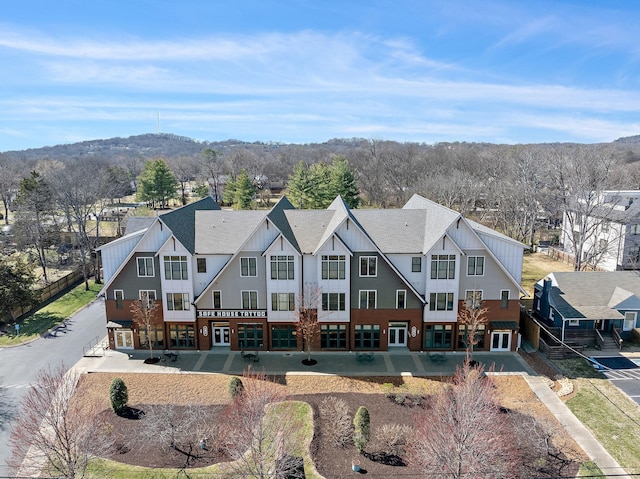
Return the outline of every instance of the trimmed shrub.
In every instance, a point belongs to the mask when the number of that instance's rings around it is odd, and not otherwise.
[[[240,396],[241,396],[244,390],[244,386],[240,378],[234,376],[230,380],[228,386],[229,393],[231,398],[235,399]]]
[[[370,437],[370,416],[367,408],[363,406],[360,406],[357,411],[354,418],[354,431],[353,440],[355,445],[359,452],[363,452],[369,441]]]
[[[324,399],[319,406],[319,412],[325,421],[326,429],[324,432],[331,440],[335,446],[344,447],[351,441],[353,434],[353,428],[348,404],[344,400],[331,396]]]
[[[115,378],[112,382],[110,388],[110,398],[111,406],[113,410],[116,414],[121,414],[125,412],[127,408],[128,394],[127,387],[124,382],[121,378]]]
[[[375,430],[374,444],[376,450],[388,455],[403,456],[407,438],[410,432],[410,428],[407,426],[396,424],[386,424]]]

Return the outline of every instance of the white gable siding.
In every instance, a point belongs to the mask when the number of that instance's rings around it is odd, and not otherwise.
[[[122,238],[106,245],[101,248],[101,258],[103,270],[103,279],[105,283],[110,280],[113,275],[135,247],[142,237],[143,233],[126,238]]]
[[[434,311],[430,310],[430,304],[426,304],[424,311],[424,320],[428,322],[448,321],[453,322],[457,321],[459,290],[459,285],[461,256],[458,251],[451,242],[445,239],[444,244],[442,240],[430,250],[425,257],[425,275],[426,281],[425,300],[430,303],[431,299],[431,293],[454,293],[452,310],[448,311]],[[455,255],[455,275],[454,279],[431,279],[432,255]]]
[[[340,226],[336,232],[340,239],[353,251],[374,251],[376,248],[368,237],[362,232],[358,226],[354,224],[351,220],[348,220]]]
[[[207,265],[206,268],[206,273],[197,273],[197,264],[195,256],[192,260],[192,270],[195,271],[193,284],[195,297],[201,295],[204,289],[221,270],[231,257],[231,255],[206,255],[208,256],[199,255],[200,258],[206,258]]]
[[[171,235],[170,229],[165,225],[161,225],[157,220],[150,228],[144,238],[137,247],[137,251],[146,252],[156,252],[165,242]]]
[[[289,243],[281,237],[277,239],[265,253],[266,269],[267,306],[269,319],[271,321],[287,321],[294,322],[298,319],[294,311],[274,311],[272,301],[272,293],[293,293],[297,305],[302,293],[300,290],[300,275],[302,274],[301,261],[299,253],[293,249]],[[288,279],[272,279],[271,268],[271,256],[293,256],[294,268],[294,278],[290,280]]]
[[[279,234],[279,230],[272,225],[267,226],[267,222],[265,220],[247,241],[243,247],[244,250],[253,251],[258,251],[263,252],[274,240]]]
[[[480,234],[481,237],[494,255],[495,255],[505,268],[513,277],[517,282],[521,282],[522,270],[523,247],[520,246],[493,236]]]
[[[458,246],[464,250],[469,249],[477,249],[485,247],[472,230],[471,230],[466,222],[461,220],[455,223],[447,229],[447,234],[455,241]]]
[[[428,267],[427,257],[417,253],[415,254],[390,254],[386,255],[389,260],[410,283],[416,290],[422,294],[425,292],[426,281],[426,271]],[[412,272],[412,257],[421,257],[421,272]]]
[[[191,321],[195,320],[195,307],[191,304],[188,310],[176,311],[167,309],[167,293],[185,293],[189,295],[189,303],[194,302],[194,270],[193,266],[194,262],[190,254],[179,241],[172,237],[158,252],[160,263],[160,270],[162,290],[162,297],[157,299],[162,300],[164,319],[166,321]],[[165,276],[165,256],[186,256],[188,280],[167,279]]]
[[[351,257],[350,253],[339,240],[334,242],[330,239],[325,246],[319,251],[315,257],[315,266],[317,275],[315,279],[319,293],[345,293],[345,311],[324,311],[319,314],[319,320],[330,322],[337,321],[348,321],[350,316],[349,312],[351,307],[350,304],[350,271]],[[322,255],[345,255],[345,279],[322,280]],[[319,300],[323,298],[320,295]]]

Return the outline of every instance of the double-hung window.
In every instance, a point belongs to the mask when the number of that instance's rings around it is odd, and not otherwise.
[[[345,279],[345,275],[346,263],[345,255],[323,255],[321,267],[322,271],[322,280],[337,279]]]
[[[450,292],[448,293],[430,293],[429,310],[432,311],[453,311],[454,293]]]
[[[138,277],[155,277],[154,266],[154,257],[137,257],[137,267]]]
[[[509,290],[501,290],[501,308],[506,310],[509,306],[509,302],[510,292]]]
[[[396,293],[396,308],[399,309],[405,309],[406,307],[406,290],[397,290]]]
[[[271,280],[294,280],[294,257],[291,255],[275,255],[270,257],[271,269]]]
[[[422,257],[412,257],[412,272],[421,272],[422,266]]]
[[[362,290],[359,292],[360,300],[360,309],[376,309],[376,290]]]
[[[207,270],[206,265],[206,258],[197,258],[197,272],[200,273],[206,273]]]
[[[345,293],[322,293],[322,311],[345,311]]]
[[[469,308],[477,308],[481,307],[482,301],[482,297],[483,295],[481,290],[467,290],[465,295],[466,307]]]
[[[469,256],[467,259],[467,276],[484,276],[484,256]]]
[[[187,256],[164,256],[164,261],[165,279],[170,280],[188,280]]]
[[[240,257],[241,271],[241,277],[253,277],[257,276],[257,258],[253,257]]]
[[[219,290],[214,290],[212,294],[213,296],[213,308],[216,309],[221,309],[221,291]]]
[[[116,302],[116,308],[118,309],[122,309],[123,307],[124,295],[124,291],[122,290],[114,290],[114,298]]]
[[[456,255],[431,255],[431,279],[455,279],[455,265]]]
[[[154,290],[139,290],[139,299],[144,303],[145,307],[149,307],[151,303],[151,302],[156,300],[156,291]]]
[[[294,293],[272,293],[271,297],[272,303],[271,311],[295,311],[295,297]]]
[[[166,293],[167,305],[167,310],[174,311],[187,311],[190,309],[189,294],[187,293]]]
[[[242,303],[242,309],[248,309],[253,310],[258,309],[257,291],[241,291]]]
[[[377,256],[361,256],[360,259],[360,277],[377,277]]]

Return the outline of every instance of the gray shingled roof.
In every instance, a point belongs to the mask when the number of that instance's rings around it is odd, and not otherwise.
[[[629,296],[622,293],[620,289],[628,292],[640,299],[640,272],[630,271],[618,271],[616,272],[560,272],[552,273],[555,281],[551,291],[551,303],[564,318],[615,319],[621,318],[621,314],[609,306],[612,299],[619,298],[623,299]]]
[[[167,213],[161,215],[160,220],[167,225],[174,235],[187,250],[192,254],[195,252],[195,230],[194,225],[196,222],[195,216],[197,211],[208,210],[220,210],[220,206],[209,196],[200,200]]]
[[[336,212],[328,210],[286,210],[284,213],[289,224],[293,235],[301,253],[306,254],[313,254],[317,248]]]
[[[366,210],[351,210],[354,216],[384,254],[401,253],[411,253],[422,254],[424,245],[424,235],[427,230],[426,226],[427,218],[423,210]],[[439,230],[440,234],[436,240],[443,235],[446,228],[439,228],[434,226],[429,231]]]
[[[257,211],[244,210],[238,211],[218,210],[220,211],[197,211],[195,215],[195,254],[235,254],[238,250],[255,230],[258,225],[266,218],[268,211],[263,210]]]
[[[146,229],[150,226],[156,218],[155,216],[127,216],[124,221],[126,221],[125,231],[125,235],[138,231]]]
[[[285,211],[290,210],[294,210],[295,208],[286,197],[282,197],[271,210],[268,215],[269,218],[273,223],[281,232],[284,237],[300,252],[300,248],[297,242],[297,240],[293,232],[285,214]]]

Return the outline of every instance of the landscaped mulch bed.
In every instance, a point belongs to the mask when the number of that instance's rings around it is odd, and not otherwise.
[[[324,426],[317,407],[325,397],[332,396],[345,400],[353,415],[361,404],[369,408],[373,433],[380,425],[393,423],[410,425],[417,410],[428,405],[428,396],[443,387],[441,381],[423,378],[377,377],[354,378],[312,375],[270,378],[291,398],[308,402],[314,407],[316,422],[316,436],[312,445],[312,455],[318,471],[327,479],[336,479],[355,475],[351,470],[351,459],[358,455],[354,447],[338,448],[330,444],[322,433]],[[95,373],[81,377],[78,393],[84,402],[93,401],[112,425],[112,430],[122,435],[118,440],[119,447],[111,453],[110,458],[122,462],[153,467],[183,467],[186,455],[173,451],[168,447],[145,447],[144,442],[127,443],[127,435],[139,429],[138,420],[121,418],[112,413],[109,408],[108,389],[114,377],[122,377],[129,390],[129,405],[143,410],[153,404],[198,405],[209,408],[214,417],[229,400],[228,383],[231,376],[187,374],[122,374]],[[497,376],[492,378],[496,385],[503,407],[512,412],[550,424],[554,434],[554,441],[564,444],[564,449],[580,451],[520,376]],[[416,471],[409,466],[394,466],[381,463],[366,456],[359,458],[368,477],[379,478],[397,476],[411,477]],[[420,406],[401,405],[384,395],[383,383],[392,383],[403,388],[409,394],[426,398]],[[192,463],[189,467],[200,467],[226,459],[214,451],[198,452],[202,457]]]

